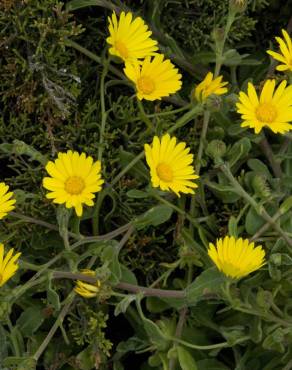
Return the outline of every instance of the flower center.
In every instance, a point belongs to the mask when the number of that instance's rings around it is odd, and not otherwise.
[[[155,87],[155,85],[152,79],[146,76],[142,76],[144,77],[140,77],[137,81],[137,85],[139,90],[143,92],[145,94],[150,94],[154,91]]]
[[[277,116],[277,111],[275,107],[271,104],[269,103],[261,103],[256,109],[256,115],[257,119],[261,122],[265,122],[270,123],[274,122]]]
[[[164,163],[160,163],[157,167],[156,169],[158,177],[163,181],[167,182],[171,182],[173,179],[173,172],[171,168],[168,164]]]
[[[122,41],[116,41],[115,43],[115,47],[121,56],[121,57],[126,58],[128,57],[129,53],[128,54],[128,49]]]
[[[82,178],[76,176],[72,176],[67,179],[65,183],[65,191],[70,194],[73,195],[77,195],[81,193],[85,187],[85,186],[84,182]]]

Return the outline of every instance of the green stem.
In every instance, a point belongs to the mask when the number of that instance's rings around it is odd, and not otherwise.
[[[100,82],[100,93],[101,115],[101,119],[100,132],[98,152],[98,161],[102,162],[104,139],[105,130],[107,118],[107,114],[105,104],[105,79],[107,75],[110,63],[107,59],[103,65],[103,69]],[[104,199],[104,195],[102,192],[98,192],[97,201],[94,207],[93,215],[92,217],[93,235],[99,235],[99,213],[102,201]]]
[[[229,11],[227,18],[227,20],[222,41],[217,44],[216,47],[216,62],[214,74],[214,78],[218,77],[219,74],[224,60],[223,57],[224,49],[226,41],[232,25],[235,19],[235,12],[233,11]]]
[[[257,213],[269,223],[273,229],[279,233],[284,239],[291,248],[292,246],[292,241],[276,222],[273,219],[267,212],[264,206],[260,206],[243,188],[235,178],[232,174],[229,168],[226,164],[223,164],[219,167],[221,170],[229,180],[230,182],[234,187],[234,189],[237,193],[239,195],[245,199],[246,199],[249,204],[255,209]]]
[[[19,357],[20,355],[21,357],[21,352],[19,346],[18,340],[16,336],[15,335],[15,331],[10,319],[9,315],[7,318],[6,324],[7,323],[10,333],[10,337],[13,347],[15,356]]]
[[[205,346],[193,344],[177,338],[173,337],[168,337],[167,339],[178,343],[190,348],[198,350],[210,350],[223,348],[230,347],[232,346],[227,342],[217,343],[219,344],[207,345]],[[237,343],[243,342],[251,338],[248,336],[247,336],[237,340],[236,343]],[[231,345],[235,345],[235,343]]]
[[[150,114],[146,114],[147,118],[153,118],[166,116],[170,115],[174,115],[178,113],[182,112],[186,110],[189,110],[191,106],[190,104],[187,105],[181,108],[176,109],[169,111],[167,111],[159,113]],[[139,121],[140,119],[140,117],[135,117],[137,118],[134,118],[126,121],[128,122],[132,122]]]
[[[137,98],[137,105],[139,109],[140,113],[140,117],[143,121],[146,124],[147,128],[146,132],[144,132],[143,136],[145,136],[149,134],[153,131],[153,125],[146,113],[143,106],[142,102]]]
[[[34,360],[37,362],[44,351],[53,337],[58,328],[63,321],[70,308],[73,301],[75,297],[75,293],[76,292],[72,291],[71,292],[66,299],[65,304],[62,309],[57,319],[54,324],[51,328],[43,342],[42,342],[40,346],[33,356]]]
[[[178,213],[182,215],[195,226],[198,227],[200,226],[198,221],[186,212],[180,208],[176,206],[159,195],[154,191],[150,191],[150,193],[151,195],[162,203],[170,207],[176,211]]]
[[[276,177],[281,178],[282,176],[282,172],[280,164],[276,159],[273,152],[271,148],[264,132],[262,132],[262,139],[259,144],[263,152],[268,160],[270,164],[274,174]]]
[[[202,112],[202,106],[200,105],[196,105],[196,106],[192,108],[189,112],[185,113],[181,118],[177,120],[176,124],[166,131],[169,133],[173,133],[175,131],[179,128],[184,126]],[[110,185],[111,188],[140,160],[144,157],[145,153],[142,151],[122,170],[120,172],[112,181]]]
[[[57,225],[51,224],[47,222],[39,220],[35,218],[23,215],[17,212],[13,212],[13,211],[9,213],[9,216],[11,216],[21,220],[27,223],[30,223],[39,225],[44,227],[50,230],[59,231],[59,227]],[[68,234],[69,236],[78,240],[83,238],[83,236],[70,232]]]
[[[66,46],[72,47],[76,50],[87,56],[91,59],[95,61],[99,64],[103,65],[103,63],[102,58],[101,58],[87,49],[78,44],[70,39],[65,39],[64,42]],[[117,68],[111,65],[109,65],[109,70],[117,76],[122,79],[126,79],[125,75]]]

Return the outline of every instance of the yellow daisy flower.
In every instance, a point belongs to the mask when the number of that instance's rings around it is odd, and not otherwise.
[[[180,90],[182,84],[181,79],[181,75],[178,70],[168,59],[164,59],[164,55],[158,54],[153,58],[147,57],[141,62],[136,61],[132,63],[127,62],[125,65],[124,71],[126,75],[136,85],[137,96],[139,100],[143,99],[152,101],[164,97],[168,96]]]
[[[200,102],[204,102],[207,98],[209,96],[213,94],[217,95],[221,95],[226,93],[229,90],[225,87],[228,83],[229,82],[224,82],[222,81],[223,77],[222,75],[214,79],[213,78],[213,74],[212,72],[208,72],[206,76],[202,82],[196,86],[195,90],[194,91],[194,97]]]
[[[100,161],[93,162],[93,158],[89,156],[87,157],[85,153],[80,154],[70,150],[65,153],[59,153],[57,159],[53,162],[50,160],[46,166],[47,173],[52,177],[45,177],[43,180],[43,185],[46,189],[52,191],[46,195],[46,197],[53,200],[54,203],[61,204],[65,204],[67,208],[74,208],[78,217],[82,216],[83,210],[83,204],[90,206],[95,205],[92,199],[96,196],[93,193],[99,192],[104,181],[101,178],[101,165]]]
[[[276,80],[267,80],[264,85],[259,98],[253,84],[249,82],[247,94],[243,92],[239,92],[239,102],[236,104],[237,108],[237,112],[241,114],[241,116],[244,121],[241,125],[243,127],[248,127],[253,128],[256,134],[260,132],[264,126],[268,127],[275,133],[284,133],[290,130],[292,128],[288,121],[292,121],[292,86],[286,87],[288,81],[282,81],[275,91]]]
[[[282,64],[279,65],[275,68],[279,71],[284,71],[288,70],[292,71],[292,41],[288,33],[283,29],[282,28],[282,32],[284,39],[280,37],[276,37],[276,41],[278,42],[280,49],[281,53],[279,53],[269,50],[266,52],[270,55],[276,60],[281,62]]]
[[[22,253],[16,253],[13,257],[14,248],[10,249],[6,255],[5,257],[4,254],[4,246],[1,242],[0,245],[0,287],[1,287],[15,274],[19,267],[18,265],[18,261],[17,261],[21,254]]]
[[[189,154],[190,148],[186,148],[186,143],[182,142],[178,143],[176,137],[171,138],[169,134],[165,134],[160,140],[156,135],[153,139],[152,146],[145,144],[144,148],[145,148],[146,161],[150,169],[151,180],[153,187],[160,187],[162,190],[167,191],[171,190],[180,196],[180,192],[187,194],[189,193],[194,194],[193,188],[199,187],[192,181],[199,178],[195,173],[194,167],[190,164],[193,162],[193,155]]]
[[[83,281],[77,280],[75,289],[74,290],[76,293],[86,298],[91,298],[96,297],[100,289],[101,284],[99,280],[97,280],[95,284],[93,284],[87,283]],[[95,276],[95,272],[91,270],[85,269],[86,270],[82,270],[82,273],[88,276],[94,277]]]
[[[9,212],[15,208],[14,204],[16,203],[16,200],[11,198],[14,196],[13,192],[8,192],[9,188],[9,186],[2,182],[1,184],[0,182],[0,219],[4,218]]]
[[[109,31],[110,35],[106,41],[111,46],[109,50],[109,54],[119,57],[125,61],[140,59],[143,59],[147,56],[153,56],[158,49],[156,41],[150,38],[152,33],[141,17],[136,17],[133,21],[133,14],[129,12],[129,13],[122,12],[118,21],[115,11],[109,19]]]
[[[208,255],[216,265],[219,270],[223,272],[227,276],[235,279],[239,279],[258,269],[265,264],[265,252],[261,246],[254,247],[254,243],[250,243],[248,239],[236,239],[233,237],[225,236],[224,240],[221,238],[216,240],[216,245],[209,243]]]

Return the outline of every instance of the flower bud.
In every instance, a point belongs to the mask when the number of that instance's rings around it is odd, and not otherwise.
[[[214,94],[212,94],[207,98],[206,103],[206,107],[209,111],[213,112],[217,112],[221,110],[222,103],[222,99],[221,96]]]
[[[211,140],[213,141],[209,142],[206,150],[206,154],[210,157],[216,162],[222,158],[226,153],[226,149],[227,151],[226,145],[223,141],[219,140]]]
[[[231,10],[237,13],[241,13],[244,12],[247,6],[247,0],[230,0],[229,5]]]

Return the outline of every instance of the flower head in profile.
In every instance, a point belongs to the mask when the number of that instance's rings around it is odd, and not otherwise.
[[[17,253],[13,255],[15,249],[11,248],[5,256],[4,250],[4,246],[1,242],[0,244],[0,287],[1,287],[15,274],[19,267],[18,264],[18,260],[21,254],[22,253]]]
[[[258,269],[265,264],[265,252],[262,248],[262,246],[255,247],[254,243],[250,243],[248,239],[241,239],[243,238],[236,239],[233,237],[225,236],[224,240],[221,238],[216,240],[216,245],[210,243],[209,245],[208,254],[219,270],[227,276],[235,279],[239,279]]]
[[[154,55],[158,49],[156,41],[150,38],[152,33],[141,17],[136,17],[134,20],[132,13],[121,12],[119,21],[115,12],[113,12],[112,16],[109,20],[109,31],[110,35],[106,41],[110,45],[109,54],[120,57],[123,61],[129,61],[137,59],[144,59],[145,57]]]
[[[194,96],[198,102],[204,102],[207,98],[209,96],[213,94],[216,95],[221,95],[225,94],[228,90],[225,86],[229,83],[227,82],[222,81],[223,77],[222,75],[214,79],[213,78],[213,74],[212,72],[208,72],[206,76],[202,82],[196,86],[195,90],[194,91]]]
[[[270,55],[276,60],[282,63],[275,68],[279,71],[292,71],[292,41],[288,33],[283,28],[282,30],[283,38],[279,37],[276,37],[276,41],[278,42],[280,49],[280,53],[269,50],[266,52]]]
[[[17,200],[13,199],[13,192],[8,192],[9,190],[9,186],[2,182],[0,184],[0,219],[4,218],[9,212],[15,208],[14,203],[15,205],[16,201]]]
[[[173,137],[166,133],[160,140],[156,135],[153,139],[152,145],[145,144],[145,150],[146,160],[149,167],[150,168],[151,180],[153,187],[159,187],[165,191],[173,191],[179,196],[180,196],[179,192],[187,194],[189,193],[193,194],[195,190],[192,190],[198,186],[192,181],[200,177],[195,174],[194,168],[192,165],[193,159],[193,155],[189,154],[190,149],[186,147],[186,143],[183,142],[177,143],[177,138]]]
[[[47,173],[52,177],[45,177],[43,180],[43,186],[50,191],[46,196],[47,198],[52,199],[54,203],[63,204],[68,208],[74,207],[78,217],[82,216],[83,210],[83,204],[89,206],[93,206],[94,193],[99,192],[104,181],[101,178],[101,165],[100,161],[94,162],[92,157],[88,156],[84,153],[80,154],[70,150],[65,153],[59,153],[57,159],[53,162],[50,160],[46,166]]]
[[[76,293],[86,298],[91,298],[96,297],[100,289],[101,284],[99,280],[97,280],[94,284],[83,282],[85,281],[77,280],[75,289],[74,290]],[[85,276],[95,277],[95,272],[91,270],[85,269],[83,271],[82,269],[82,274],[87,275]]]
[[[139,100],[143,99],[152,101],[164,97],[168,96],[180,90],[182,84],[181,79],[181,75],[178,70],[168,59],[164,59],[164,55],[159,54],[154,57],[155,58],[147,57],[141,62],[136,61],[132,63],[127,62],[124,69],[125,74],[130,80],[134,82]]]
[[[253,128],[256,134],[260,132],[264,126],[268,127],[275,133],[284,133],[291,130],[291,124],[288,122],[292,121],[292,86],[286,87],[288,81],[282,81],[275,90],[276,80],[267,80],[264,85],[259,98],[253,84],[249,82],[247,93],[241,92],[239,94],[239,102],[236,104],[238,113],[240,113],[243,120],[242,127],[248,127]]]

